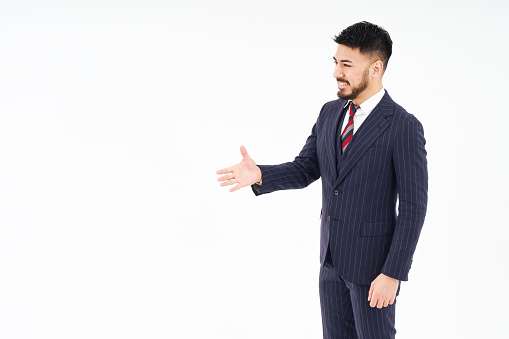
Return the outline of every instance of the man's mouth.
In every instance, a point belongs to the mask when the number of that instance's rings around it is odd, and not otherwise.
[[[338,81],[338,86],[340,89],[344,89],[345,88],[349,85],[348,82]]]

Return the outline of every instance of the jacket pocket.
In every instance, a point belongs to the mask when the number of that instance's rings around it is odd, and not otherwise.
[[[390,235],[394,233],[394,222],[390,221],[386,221],[388,222],[367,222],[362,224],[361,227],[361,236],[373,236]]]

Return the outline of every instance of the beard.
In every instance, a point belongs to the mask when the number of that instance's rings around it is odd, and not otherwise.
[[[358,86],[351,86],[349,82],[347,83],[350,85],[351,89],[351,93],[347,94],[341,91],[341,90],[337,92],[337,95],[339,99],[346,100],[352,100],[356,98],[367,88],[369,79],[369,68],[366,68],[363,74],[363,78]]]

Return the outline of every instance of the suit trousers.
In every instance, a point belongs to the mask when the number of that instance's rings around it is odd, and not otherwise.
[[[368,300],[370,285],[362,285],[356,284],[346,281],[338,274],[334,268],[330,253],[330,248],[328,248],[325,260],[320,269],[319,282],[319,291],[322,317],[323,335],[323,339],[368,339],[395,338],[396,331],[395,326],[395,312],[396,300],[390,305],[381,309],[370,307]],[[399,295],[401,281],[396,294]]]

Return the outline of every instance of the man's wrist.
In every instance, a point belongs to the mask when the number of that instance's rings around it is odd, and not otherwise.
[[[262,174],[261,169],[257,166],[259,170],[260,174],[260,178],[259,182],[254,183],[261,186],[262,184]]]

